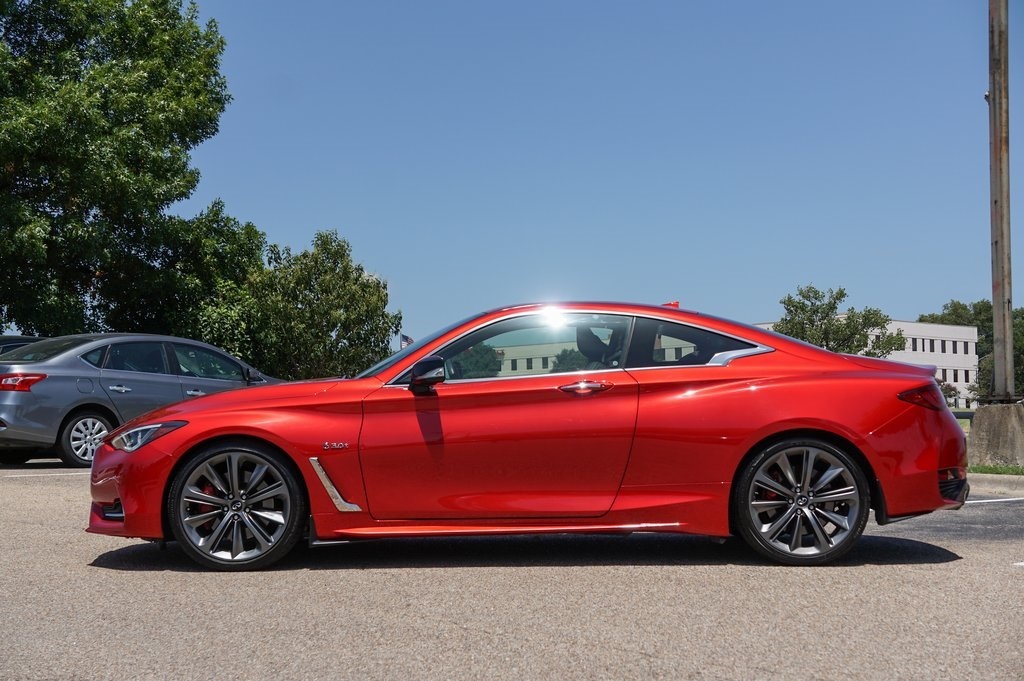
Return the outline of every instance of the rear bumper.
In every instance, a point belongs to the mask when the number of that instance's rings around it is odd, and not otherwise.
[[[940,480],[939,485],[940,496],[946,501],[954,502],[956,504],[946,507],[952,509],[958,509],[963,506],[967,499],[970,491],[970,486],[966,478],[952,478],[945,480]]]

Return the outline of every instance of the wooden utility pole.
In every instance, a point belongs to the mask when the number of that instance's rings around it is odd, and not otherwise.
[[[1010,241],[1009,177],[1008,36],[1007,31],[1008,0],[989,0],[989,34],[990,86],[987,98],[990,116],[990,168],[991,222],[994,367],[992,402],[1009,403],[1015,400],[1013,344],[1012,287]]]

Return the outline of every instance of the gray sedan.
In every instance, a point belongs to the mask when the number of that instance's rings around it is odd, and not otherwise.
[[[108,432],[123,422],[166,404],[231,389],[274,382],[245,363],[210,345],[175,337],[139,334],[86,334],[51,338],[0,355],[0,464],[22,463],[53,447],[66,464],[85,467],[90,466],[96,449]]]

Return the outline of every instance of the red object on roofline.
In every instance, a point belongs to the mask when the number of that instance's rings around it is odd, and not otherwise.
[[[679,301],[678,300],[674,300],[669,302],[663,303],[663,306],[672,308],[679,309],[680,305]]]

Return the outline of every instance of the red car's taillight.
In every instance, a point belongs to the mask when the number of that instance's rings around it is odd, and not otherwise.
[[[935,384],[930,384],[898,394],[898,398],[904,401],[933,410],[940,411],[944,410],[946,407],[944,399],[939,387]]]
[[[46,374],[0,374],[0,391],[14,391],[29,392],[32,386],[46,378]]]

